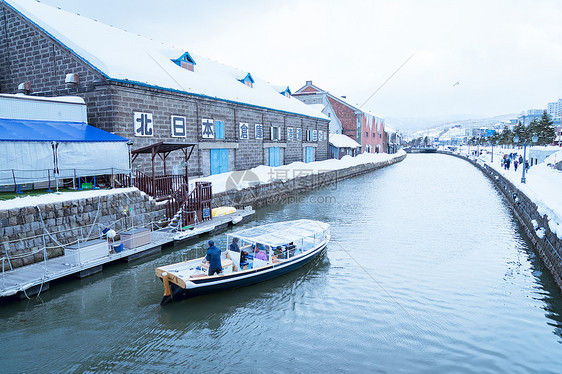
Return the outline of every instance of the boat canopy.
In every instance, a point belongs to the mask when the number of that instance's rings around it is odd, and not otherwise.
[[[275,223],[247,229],[230,234],[229,236],[236,237],[247,241],[259,243],[274,247],[288,244],[308,237],[312,237],[329,229],[329,224],[314,220],[302,219],[300,220],[290,221]]]

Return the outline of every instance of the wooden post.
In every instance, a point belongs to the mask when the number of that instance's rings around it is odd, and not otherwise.
[[[154,162],[155,154],[155,150],[156,149],[152,148],[152,197],[156,197],[156,188],[155,171]]]
[[[171,291],[167,272],[164,272],[160,275],[162,275],[162,278],[164,286],[164,297],[170,296],[171,295]]]

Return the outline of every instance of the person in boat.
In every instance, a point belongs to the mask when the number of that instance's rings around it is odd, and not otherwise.
[[[256,258],[262,260],[267,261],[267,256],[265,251],[265,247],[261,244],[259,244],[255,247],[257,248]]]
[[[221,250],[215,246],[213,240],[208,240],[209,247],[206,253],[205,262],[209,262],[209,268],[208,275],[210,276],[216,274],[222,274],[221,255]]]
[[[238,243],[239,242],[239,238],[235,237],[229,247],[230,250],[235,252],[239,252],[240,254],[240,263],[242,263],[246,261],[246,257],[248,254],[246,251],[240,250]]]

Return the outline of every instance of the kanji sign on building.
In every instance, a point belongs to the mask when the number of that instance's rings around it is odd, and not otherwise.
[[[249,137],[249,128],[248,123],[239,123],[239,139],[248,139]]]
[[[186,117],[172,115],[171,118],[171,136],[174,137],[186,137]]]
[[[293,140],[294,132],[294,128],[292,127],[287,127],[287,139],[288,141]]]
[[[206,139],[214,139],[215,137],[214,127],[214,123],[212,119],[202,119],[202,137]]]
[[[312,141],[316,142],[317,140],[318,142],[318,137],[317,130],[312,130]]]
[[[255,124],[255,139],[263,139],[263,125],[261,124]]]
[[[300,128],[296,128],[296,137],[298,141],[301,141],[302,139],[302,129]]]
[[[323,131],[319,130],[318,131],[318,141],[323,141]]]
[[[134,136],[144,137],[153,136],[153,120],[152,113],[134,112]]]

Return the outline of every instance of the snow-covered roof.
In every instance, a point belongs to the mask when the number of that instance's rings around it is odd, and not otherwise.
[[[329,137],[329,143],[334,146],[338,148],[354,148],[361,147],[361,145],[346,135],[340,134],[330,134]]]
[[[384,128],[385,132],[390,133],[397,133],[397,131],[385,124],[385,127]]]
[[[292,93],[292,91],[291,91],[289,86],[277,85],[272,85],[272,86],[275,90],[281,94],[283,94],[288,93],[290,96]]]
[[[31,0],[7,0],[7,4],[70,49],[102,74],[112,80],[128,83],[143,85],[216,99],[328,120],[327,116],[308,106],[297,99],[280,95],[278,91],[265,81],[250,74],[255,83],[250,87],[237,80],[247,77],[249,72],[233,68],[191,53],[190,55],[196,64],[195,71],[190,71],[179,66],[173,61],[184,55],[188,51],[169,46],[81,16]]]
[[[352,104],[352,100],[346,97],[342,96],[338,96],[331,93],[327,91],[323,90],[316,86],[311,83],[307,82],[303,87],[296,91],[295,95],[300,95],[321,93],[325,93],[333,99],[340,102],[358,112],[361,112],[365,114],[373,117],[380,122],[384,122],[384,118],[381,117],[367,110],[361,108],[360,104]],[[313,87],[321,92],[316,92],[304,91],[307,87]]]
[[[314,108],[319,111],[323,111],[324,110],[326,106],[323,104],[308,104],[310,107]]]
[[[75,96],[70,96],[48,97],[43,97],[26,95],[22,93],[16,94],[0,94],[0,98],[4,98],[23,99],[39,101],[57,102],[77,104],[86,104],[83,98]]]

